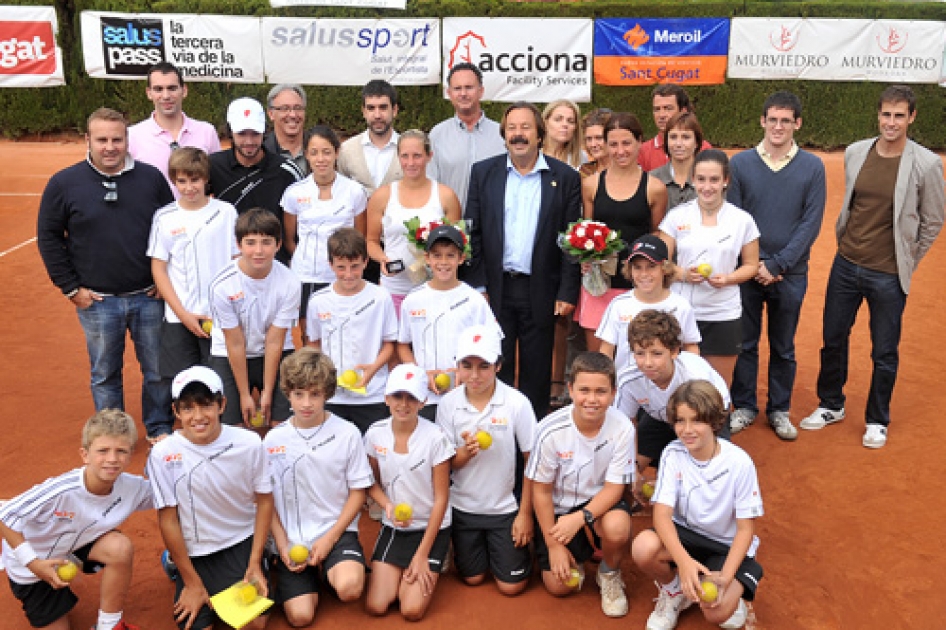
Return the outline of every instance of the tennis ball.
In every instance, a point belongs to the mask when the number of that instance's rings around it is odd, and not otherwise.
[[[449,389],[451,383],[451,379],[449,375],[445,373],[440,373],[434,378],[434,383],[438,390],[443,391]]]
[[[203,320],[201,323],[201,328],[207,335],[211,334],[213,327],[212,320]]]
[[[264,426],[265,422],[265,418],[262,411],[260,410],[250,418],[250,422],[251,426],[258,428]]]
[[[482,430],[478,430],[475,436],[481,450],[486,450],[490,448],[493,442],[493,439],[490,433]]]
[[[289,557],[292,562],[298,565],[307,562],[309,555],[309,549],[303,545],[297,544],[292,546],[289,552]]]
[[[410,520],[412,516],[412,509],[410,505],[405,503],[401,503],[396,505],[393,514],[395,520],[402,522],[406,522]]]
[[[359,379],[358,373],[355,371],[350,369],[345,371],[341,374],[340,381],[343,386],[351,388],[356,385]]]
[[[655,491],[655,487],[653,483],[648,481],[642,485],[642,489],[641,491],[644,498],[650,500],[653,496]]]
[[[711,603],[716,601],[718,597],[718,588],[716,584],[709,580],[703,580],[701,583],[701,591],[700,596],[702,600],[707,603]]]
[[[703,276],[704,278],[708,278],[712,275],[713,269],[711,265],[707,263],[702,263],[697,266],[697,270],[699,274]]]
[[[563,583],[569,588],[576,589],[580,587],[581,581],[581,575],[580,571],[576,567],[572,567],[570,571],[570,577]]]
[[[258,593],[256,585],[252,583],[247,583],[240,586],[238,590],[238,596],[243,605],[249,605],[255,602],[258,596]]]
[[[56,570],[57,574],[60,579],[65,582],[71,582],[78,574],[78,568],[76,564],[70,561],[68,561],[63,564],[57,565]]]

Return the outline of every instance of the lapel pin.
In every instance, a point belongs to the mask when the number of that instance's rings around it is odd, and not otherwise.
[[[551,186],[554,187],[558,186],[557,185],[557,181],[553,180],[551,182]]]

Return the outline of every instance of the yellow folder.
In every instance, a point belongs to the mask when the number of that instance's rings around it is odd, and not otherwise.
[[[240,590],[250,585],[244,582],[239,582],[211,597],[210,602],[212,607],[221,620],[238,630],[257,618],[273,605],[273,600],[263,597],[256,596],[252,601],[246,603]]]

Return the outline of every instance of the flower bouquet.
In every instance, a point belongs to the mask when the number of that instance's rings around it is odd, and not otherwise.
[[[412,282],[419,283],[428,279],[428,275],[424,260],[424,254],[430,232],[442,225],[450,225],[456,228],[461,234],[464,240],[464,258],[468,261],[471,254],[471,247],[466,224],[463,219],[455,223],[444,220],[436,220],[425,223],[421,223],[418,217],[414,217],[404,222],[407,233],[407,239],[415,249],[414,260],[407,269]]]
[[[583,219],[568,225],[567,229],[559,235],[559,246],[569,259],[580,264],[589,263],[591,268],[582,276],[582,285],[593,297],[598,297],[607,292],[611,285],[610,277],[617,272],[617,255],[625,246],[619,231],[610,229],[606,224],[588,219]]]

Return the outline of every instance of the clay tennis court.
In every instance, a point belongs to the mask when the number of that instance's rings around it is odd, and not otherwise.
[[[782,443],[762,420],[734,439],[752,455],[759,470],[766,515],[756,523],[761,545],[758,557],[767,572],[755,603],[756,627],[768,630],[935,628],[946,615],[945,575],[939,573],[946,557],[940,546],[946,507],[941,491],[946,486],[944,352],[946,348],[946,235],[933,248],[914,278],[904,322],[899,378],[893,401],[891,430],[887,446],[878,452],[861,447],[864,404],[870,373],[866,307],[854,332],[846,421],[817,433],[802,431],[796,443]],[[78,454],[80,426],[93,413],[84,340],[73,308],[47,278],[33,238],[40,195],[50,174],[84,157],[84,144],[73,142],[0,144],[0,291],[3,307],[0,317],[0,407],[4,414],[0,444],[0,499],[21,493],[33,484],[81,464]],[[643,628],[657,590],[627,560],[622,568],[631,607],[628,616],[614,621],[603,616],[593,578],[579,595],[559,601],[546,594],[536,577],[525,595],[507,600],[491,586],[463,587],[455,575],[444,575],[422,626],[458,630],[494,628]],[[817,406],[815,390],[826,278],[835,249],[833,229],[843,194],[843,155],[823,154],[829,177],[829,196],[824,227],[813,252],[809,288],[798,338],[798,373],[792,413],[795,424]],[[122,528],[136,545],[135,571],[126,620],[148,630],[175,628],[170,615],[172,587],[158,564],[161,543],[154,513],[139,513]],[[368,618],[360,605],[344,606],[324,595],[314,626],[322,629],[406,627],[396,611],[381,619]],[[81,601],[70,616],[73,628],[85,630],[95,622],[99,578],[84,576],[74,584]],[[0,628],[13,630],[29,627],[8,587],[0,585]],[[127,411],[140,419],[139,368],[129,353],[126,378]],[[682,614],[679,629],[708,628],[697,611]],[[378,525],[362,518],[362,543],[370,551]],[[148,447],[142,438],[129,472],[142,472]],[[278,611],[267,626],[278,630],[290,627]],[[650,526],[650,517],[634,517],[635,532]]]

